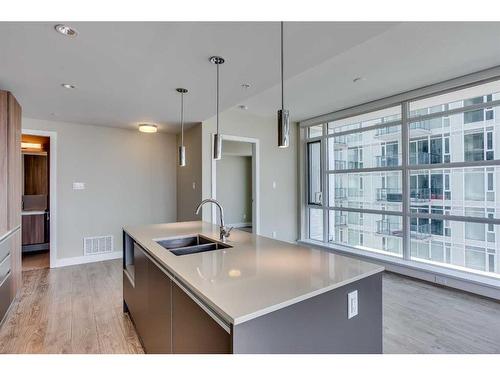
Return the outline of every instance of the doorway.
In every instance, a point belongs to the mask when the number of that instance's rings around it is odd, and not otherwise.
[[[38,269],[50,268],[51,248],[50,214],[51,200],[50,189],[51,143],[50,137],[23,133],[21,143],[22,164],[21,162],[22,174],[22,270],[27,271]]]
[[[259,234],[259,204],[258,183],[259,179],[258,156],[258,139],[224,135],[222,135],[222,160],[212,161],[212,198],[217,199],[223,206],[226,225],[255,234]],[[214,205],[212,209],[212,222],[219,222],[219,214]]]

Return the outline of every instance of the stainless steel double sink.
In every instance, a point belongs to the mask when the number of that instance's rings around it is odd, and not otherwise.
[[[211,239],[198,234],[189,236],[170,238],[156,240],[154,241],[175,255],[178,256],[193,254],[202,252],[211,251],[228,248],[232,248],[232,246]]]

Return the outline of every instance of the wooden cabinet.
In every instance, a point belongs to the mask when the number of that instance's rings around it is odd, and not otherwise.
[[[129,245],[124,247],[124,273],[123,288],[125,308],[129,312],[146,353],[231,353],[231,335],[214,320],[206,308],[199,307],[201,302],[162,269],[138,244],[134,243],[132,253]],[[125,233],[124,238],[124,245],[129,241]]]
[[[8,151],[7,147],[8,143],[8,93],[4,91],[0,91],[0,237],[8,231],[8,217],[7,213],[8,201]]]
[[[16,99],[10,92],[0,91],[0,238],[10,233],[12,237],[12,247],[10,251],[11,272],[10,281],[9,280],[11,298],[15,297],[20,288],[22,280],[21,271],[21,242],[20,231],[13,232],[21,226],[21,190],[22,186],[21,161],[21,108]]]
[[[159,354],[172,352],[172,300],[171,296],[172,292],[172,280],[157,266],[153,262],[148,260],[148,322],[143,341],[148,353],[155,353]]]
[[[134,283],[133,288],[128,277],[125,273],[124,286],[124,298],[133,321],[146,353],[167,354],[171,353],[171,293],[172,283],[171,278],[167,275],[154,263],[150,260],[143,249],[134,243]]]
[[[28,245],[46,243],[46,214],[36,214],[34,215],[22,215],[22,245]]]
[[[231,334],[225,330],[212,318],[208,312],[197,303],[179,286],[174,284],[172,290],[172,327],[173,331],[172,340],[172,348],[174,354],[227,354],[231,353]]]

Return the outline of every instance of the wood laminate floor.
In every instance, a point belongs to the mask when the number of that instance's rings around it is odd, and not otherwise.
[[[142,348],[129,317],[122,313],[122,261],[107,261],[82,265],[52,269],[42,269],[23,272],[23,286],[18,300],[12,308],[0,329],[0,353],[143,353]]]
[[[29,271],[23,273],[24,284],[19,298],[0,329],[0,353],[143,353],[142,348],[129,318],[122,313],[122,282],[121,261],[117,260],[77,266]],[[384,302],[384,353],[500,353],[500,303],[473,295],[437,286],[392,274],[385,274],[383,290]]]
[[[50,251],[44,251],[42,252],[38,252],[22,254],[22,270],[27,271],[40,269],[49,268],[50,266]]]

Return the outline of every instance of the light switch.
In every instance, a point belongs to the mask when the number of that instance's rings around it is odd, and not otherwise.
[[[276,183],[274,180],[272,183],[272,188],[275,189],[276,189]]]
[[[192,189],[195,190],[196,188],[196,182],[193,182],[192,185]]]
[[[85,183],[81,182],[73,182],[73,190],[84,190],[85,188]]]
[[[348,293],[348,319],[350,319],[357,315],[358,315],[358,292],[356,289],[355,291]]]

